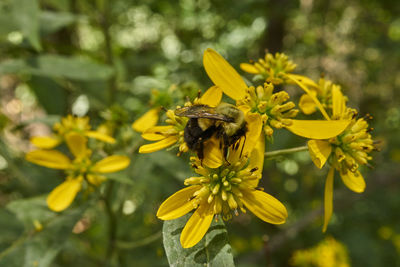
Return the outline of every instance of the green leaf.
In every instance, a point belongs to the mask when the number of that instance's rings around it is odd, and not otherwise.
[[[0,13],[0,37],[5,36],[10,32],[18,30],[18,26],[15,20],[13,15],[8,12],[1,10]]]
[[[50,77],[61,77],[79,80],[104,80],[109,78],[113,73],[113,69],[106,65],[105,64],[97,63],[87,58],[73,57],[67,57],[55,55],[44,55],[34,58],[28,61],[29,66],[33,69],[33,74]]]
[[[38,219],[42,224],[44,228],[40,231],[30,230],[13,243],[10,247],[0,253],[0,266],[14,267],[27,266],[48,267],[62,248],[70,235],[75,224],[82,216],[87,206],[86,204],[75,209],[70,209],[60,214],[51,212],[46,206],[48,212],[43,212],[44,198],[23,199],[12,202],[6,207],[16,214],[18,218],[25,222],[29,222],[33,219]]]
[[[48,209],[46,201],[46,196],[37,197],[25,199],[21,199],[10,202],[7,206],[7,209],[15,214],[19,220],[23,222],[26,225],[33,225],[33,220],[44,221],[49,220],[55,216],[55,213]]]
[[[47,34],[55,32],[62,28],[67,26],[71,24],[76,21],[76,16],[70,13],[66,12],[58,12],[44,11],[40,13],[40,28],[43,33]]]
[[[163,238],[164,246],[170,266],[189,267],[202,267],[206,266],[210,267],[229,266],[234,266],[232,251],[231,247],[228,242],[227,232],[224,223],[220,220],[217,222],[213,221],[207,233],[197,245],[188,249],[183,249],[180,243],[180,234],[191,214],[178,218],[179,219],[164,222],[163,229]]]
[[[62,87],[52,79],[45,77],[33,77],[29,82],[29,84],[32,89],[37,97],[38,102],[42,105],[48,114],[57,114],[61,115],[66,113],[67,107],[67,93],[63,87]]]
[[[7,74],[30,74],[40,76],[56,78],[64,78],[83,81],[106,80],[113,75],[113,69],[106,64],[98,63],[88,58],[76,57],[67,57],[56,55],[42,55],[40,56],[31,58],[25,61],[20,59],[12,60],[7,60],[0,63],[0,73]]]
[[[39,4],[37,0],[13,0],[13,14],[16,21],[21,31],[31,44],[39,52],[41,49],[39,30],[39,17],[40,11]]]

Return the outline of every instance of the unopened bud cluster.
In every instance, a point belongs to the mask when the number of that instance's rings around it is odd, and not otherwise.
[[[88,131],[92,128],[91,127],[89,123],[89,117],[76,117],[72,115],[69,114],[68,116],[62,118],[61,121],[54,124],[53,129],[59,134],[57,135],[63,136],[70,132],[76,132],[85,133],[83,132]]]
[[[253,63],[254,66],[259,72],[263,77],[265,81],[270,82],[277,85],[278,84],[286,83],[286,74],[293,72],[296,66],[292,61],[288,59],[287,55],[280,53],[275,53],[275,55],[271,54],[272,53],[267,53],[264,59],[260,58],[258,61]]]
[[[170,125],[174,127],[169,130],[161,133],[163,135],[167,137],[170,136],[177,136],[178,140],[176,144],[180,146],[179,147],[178,156],[185,152],[187,152],[189,149],[185,141],[184,140],[184,129],[187,123],[188,119],[188,118],[184,117],[176,116],[173,110],[168,110],[166,113],[167,119],[164,121]]]

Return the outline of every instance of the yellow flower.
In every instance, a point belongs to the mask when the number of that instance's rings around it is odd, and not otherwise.
[[[231,218],[233,213],[237,216],[239,208],[242,212],[246,212],[246,208],[252,212],[258,217],[264,221],[274,224],[280,224],[284,223],[287,217],[287,211],[284,205],[277,199],[257,188],[258,182],[261,177],[264,157],[264,152],[265,146],[264,142],[265,138],[262,137],[252,144],[248,144],[243,150],[230,148],[227,161],[218,168],[211,168],[204,161],[202,162],[197,158],[191,158],[193,169],[199,176],[191,177],[185,180],[187,187],[175,193],[162,203],[157,213],[157,217],[163,220],[173,220],[195,210],[183,229],[181,234],[180,241],[183,248],[189,248],[197,244],[203,237],[206,233],[213,219],[217,215],[221,215],[226,220]],[[244,140],[241,140],[239,146],[243,144]],[[215,153],[221,153],[219,149]],[[212,140],[218,142],[217,138]]]
[[[265,102],[260,101],[265,101],[264,96],[268,100],[268,95],[271,87],[264,88],[258,87],[260,89],[250,89],[241,77],[231,65],[220,55],[209,47],[204,54],[203,61],[204,67],[208,75],[215,85],[222,89],[225,94],[237,101],[237,105],[244,105],[243,109],[247,109],[249,112],[253,112],[263,117],[263,121],[267,124],[268,120],[265,115],[269,116],[267,112],[263,113]],[[326,120],[296,120],[289,118],[296,111],[289,111],[287,118],[281,116],[281,123],[276,123],[271,121],[274,127],[283,127],[295,134],[303,137],[315,139],[326,139],[331,138],[339,134],[347,127],[350,122],[349,120],[340,120],[330,121],[329,115]],[[279,101],[274,107],[277,105],[275,112],[282,108],[282,112],[287,108],[292,106],[291,102],[281,105],[288,98],[283,94],[278,93],[278,95],[270,95],[276,97]],[[290,79],[297,82],[304,80],[303,76],[291,74]],[[266,127],[267,134],[270,133],[270,129]],[[256,110],[254,104],[257,103]],[[272,103],[275,99],[271,99]],[[261,102],[260,108],[258,106]]]
[[[351,119],[350,123],[344,131],[336,137],[325,140],[309,140],[308,144],[310,155],[314,163],[318,168],[322,168],[328,160],[331,166],[326,181],[324,202],[325,208],[323,232],[325,232],[333,210],[333,187],[334,169],[338,171],[345,185],[351,190],[358,193],[364,192],[365,186],[365,182],[361,174],[358,170],[359,165],[366,165],[372,158],[369,154],[374,148],[373,140],[369,133],[371,129],[368,127],[368,123],[362,118],[356,119],[356,112],[352,109],[346,107],[346,98],[341,92],[339,87],[333,87],[331,92],[332,114],[332,119]]]
[[[83,136],[94,138],[101,141],[109,143],[115,143],[115,139],[110,136],[103,133],[99,131],[95,131],[91,130],[91,126],[89,124],[89,117],[77,117],[69,115],[61,119],[61,123],[55,123],[53,128],[56,133],[51,136],[36,136],[31,138],[30,142],[37,147],[43,149],[51,149],[57,146],[64,141],[66,136],[70,133],[77,133]]]
[[[328,237],[312,248],[301,250],[297,250],[293,255],[290,261],[292,266],[304,266],[327,267],[349,267],[350,265],[348,253],[346,247],[342,244],[331,237]]]
[[[156,142],[149,144],[144,145],[139,148],[139,153],[151,153],[169,147],[174,146],[178,146],[179,150],[178,155],[184,152],[187,152],[189,148],[188,147],[184,140],[184,130],[189,119],[185,117],[180,117],[175,115],[174,110],[168,110],[166,113],[167,117],[166,122],[170,125],[162,126],[156,126],[150,127],[143,131],[142,136],[145,140],[152,141],[156,141]],[[186,105],[199,104],[204,104],[213,107],[217,106],[219,104],[222,97],[222,91],[218,87],[214,86],[206,91],[201,97],[194,100],[193,103],[188,102]]]
[[[140,117],[132,124],[132,128],[136,131],[141,133],[152,127],[153,127],[157,124],[159,117],[160,108],[159,107],[151,109]]]
[[[131,163],[128,157],[120,155],[113,155],[105,158],[95,163],[90,160],[91,152],[87,147],[87,138],[76,132],[71,132],[65,135],[65,140],[69,148],[75,159],[73,160],[57,150],[34,150],[26,154],[26,160],[44,167],[56,169],[61,169],[65,171],[67,176],[66,180],[52,191],[47,198],[47,203],[50,209],[58,212],[68,208],[84,184],[91,186],[99,186],[106,178],[101,174],[119,171],[126,168]]]
[[[274,55],[270,53],[267,53],[264,59],[260,58],[257,62],[251,62],[251,64],[245,63],[241,63],[240,68],[244,71],[253,74],[258,74],[262,76],[264,80],[268,82],[276,85],[286,83],[288,83],[288,80],[286,76],[287,73],[291,73],[297,66],[290,60],[288,58],[285,54],[281,53],[277,53]]]

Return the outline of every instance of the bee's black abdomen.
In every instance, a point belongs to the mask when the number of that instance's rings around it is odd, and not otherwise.
[[[199,126],[197,118],[190,118],[185,128],[184,133],[184,139],[190,149],[197,152],[199,158],[202,159],[203,157],[203,147],[202,145],[205,140],[209,139],[213,135],[217,128],[213,125],[208,128],[204,130]]]

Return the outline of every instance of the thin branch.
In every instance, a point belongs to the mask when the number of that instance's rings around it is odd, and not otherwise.
[[[162,234],[162,231],[159,231],[149,236],[138,241],[129,242],[125,241],[117,241],[116,244],[120,249],[124,249],[128,250],[132,249],[136,249],[136,248],[145,246],[161,238]]]
[[[278,150],[264,153],[266,158],[271,158],[283,155],[285,155],[308,150],[308,146],[300,146],[302,147],[297,147],[293,148]]]

